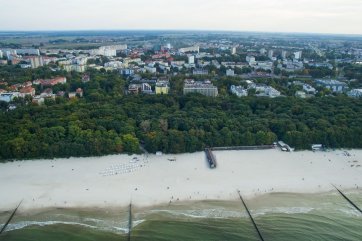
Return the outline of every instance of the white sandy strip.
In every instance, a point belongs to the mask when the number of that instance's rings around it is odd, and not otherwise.
[[[214,152],[219,166],[215,169],[209,169],[203,152],[191,154],[160,156],[152,155],[148,157],[148,163],[144,164],[142,156],[138,156],[140,161],[135,164],[130,162],[134,156],[119,155],[100,157],[28,161],[23,161],[0,164],[0,211],[13,209],[20,200],[24,199],[21,210],[52,207],[86,207],[127,206],[131,200],[133,204],[140,206],[149,206],[157,204],[188,200],[204,200],[208,199],[233,200],[237,199],[236,189],[241,190],[242,194],[249,198],[268,192],[288,192],[309,193],[330,191],[334,188],[329,184],[334,183],[344,189],[362,188],[362,150],[354,150],[348,151],[352,156],[346,156],[342,150],[330,152],[302,152],[284,153],[278,150],[265,150],[261,151],[232,151]],[[104,173],[110,173],[114,169],[117,175],[104,176]],[[176,162],[171,162],[167,159],[176,157]],[[130,169],[134,170],[129,173],[121,173]]]

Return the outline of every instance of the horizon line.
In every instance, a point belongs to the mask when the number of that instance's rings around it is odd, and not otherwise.
[[[204,29],[52,29],[54,30],[48,29],[44,29],[38,30],[34,29],[30,30],[4,30],[0,29],[0,33],[19,33],[50,32],[55,32],[53,33],[60,32],[124,32],[128,31],[133,32],[156,32],[154,31],[165,32],[218,32],[241,33],[254,33],[277,34],[289,34],[296,35],[300,34],[313,35],[334,35],[347,36],[362,37],[362,33],[358,34],[359,33],[334,33],[312,32],[299,32],[277,31],[243,30],[236,30]]]

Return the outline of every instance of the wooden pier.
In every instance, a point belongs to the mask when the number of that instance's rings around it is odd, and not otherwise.
[[[275,147],[275,145],[261,145],[257,146],[237,146],[223,147],[219,147],[205,148],[205,150],[206,158],[209,164],[210,168],[214,169],[215,167],[216,169],[217,165],[216,159],[212,152],[213,151],[221,151],[240,150],[263,150],[274,149]]]
[[[212,152],[213,151],[209,148],[206,148],[205,151],[206,157],[210,167],[211,168],[213,169],[216,168],[217,164],[216,163],[216,159]]]
[[[221,147],[213,147],[212,150],[216,151],[220,151],[237,150],[264,150],[273,149],[276,147],[273,145],[261,145],[257,146],[239,146]]]

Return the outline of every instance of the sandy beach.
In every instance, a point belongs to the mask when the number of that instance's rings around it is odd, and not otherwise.
[[[2,193],[0,197],[0,211],[12,210],[22,199],[21,211],[41,208],[112,207],[127,206],[131,200],[134,205],[142,207],[185,201],[210,200],[238,200],[237,189],[248,199],[267,193],[282,192],[305,193],[321,193],[333,190],[332,183],[344,190],[362,188],[362,150],[340,150],[325,152],[315,152],[307,151],[287,153],[276,150],[259,150],[257,151],[222,151],[214,152],[218,165],[216,169],[209,169],[204,152],[189,154],[155,156],[117,155],[101,157],[77,158],[11,162],[0,165],[0,185]],[[177,161],[170,161],[173,157]]]

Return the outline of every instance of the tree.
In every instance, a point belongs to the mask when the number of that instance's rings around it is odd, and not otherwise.
[[[122,140],[124,149],[125,152],[132,153],[138,153],[139,151],[139,140],[137,138],[130,134],[127,134],[122,136]]]

